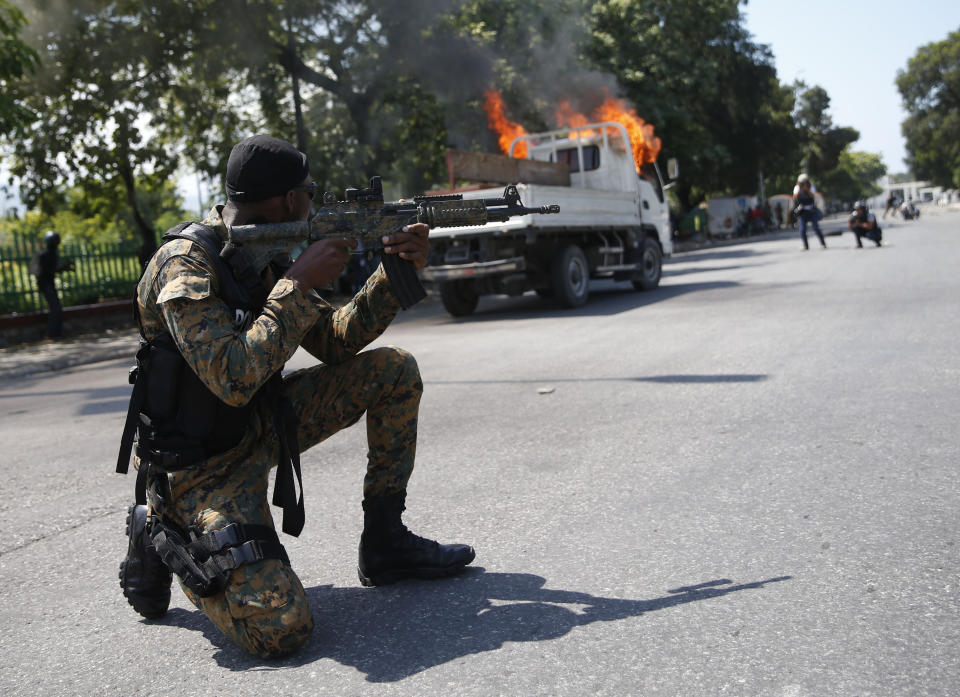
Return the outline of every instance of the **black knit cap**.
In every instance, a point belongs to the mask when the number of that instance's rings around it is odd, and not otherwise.
[[[283,194],[302,183],[309,173],[307,156],[288,142],[265,135],[256,135],[242,141],[233,148],[229,156],[226,173],[226,186],[228,197],[231,201],[246,202],[260,201]]]

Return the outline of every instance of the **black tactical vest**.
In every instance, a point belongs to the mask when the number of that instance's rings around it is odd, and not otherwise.
[[[248,428],[252,412],[262,400],[269,399],[274,426],[282,443],[273,504],[284,506],[284,531],[296,535],[303,524],[303,501],[292,488],[292,474],[300,480],[299,451],[296,440],[296,415],[282,393],[283,384],[280,372],[273,375],[246,405],[236,408],[223,402],[200,380],[181,355],[171,335],[167,332],[147,341],[141,324],[141,347],[137,354],[137,365],[131,370],[130,381],[133,386],[116,472],[126,473],[135,434],[135,451],[141,462],[164,473],[185,469],[238,445]],[[229,264],[220,257],[223,242],[216,231],[198,223],[183,223],[166,232],[161,240],[165,243],[175,239],[188,239],[202,246],[215,266],[220,288],[219,297],[228,305],[238,329],[243,329],[262,312],[268,294],[259,275],[248,269],[237,278]],[[142,477],[138,477],[137,500],[144,499]],[[291,507],[299,509],[299,514],[287,515]],[[139,314],[135,300],[134,309],[139,325]],[[146,468],[141,465],[141,476]]]

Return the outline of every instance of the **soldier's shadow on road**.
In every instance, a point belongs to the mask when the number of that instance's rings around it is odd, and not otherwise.
[[[296,656],[280,661],[266,661],[252,657],[226,639],[201,617],[204,634],[220,649],[214,656],[221,666],[234,670],[265,669],[304,665],[326,658],[361,671],[369,682],[394,682],[455,659],[500,648],[506,642],[542,641],[558,638],[577,628],[597,622],[621,620],[691,602],[705,600],[790,579],[789,575],[740,584],[724,578],[668,590],[663,597],[639,600],[600,597],[586,593],[545,588],[544,577],[520,573],[487,573],[477,566],[454,578],[438,581],[411,581],[374,589],[319,586],[307,589],[317,627],[310,641]],[[192,620],[184,623],[199,629]]]

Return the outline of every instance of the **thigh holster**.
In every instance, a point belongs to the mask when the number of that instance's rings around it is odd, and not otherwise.
[[[150,535],[156,549],[168,568],[178,576],[187,588],[200,597],[208,597],[224,589],[234,569],[266,559],[278,559],[289,566],[289,558],[274,529],[268,526],[251,524],[233,523],[221,529],[202,534],[194,527],[184,530],[157,517],[152,517],[150,524]]]

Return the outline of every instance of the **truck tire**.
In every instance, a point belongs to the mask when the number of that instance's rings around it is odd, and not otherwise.
[[[443,305],[449,314],[455,317],[467,316],[472,314],[477,306],[479,297],[471,280],[444,281],[440,285],[440,292]]]
[[[634,288],[639,291],[654,289],[659,285],[662,273],[662,253],[658,242],[650,237],[644,237],[641,247],[641,268],[636,274],[632,282]]]
[[[589,293],[589,278],[590,274],[587,260],[582,250],[577,245],[568,245],[558,250],[552,262],[552,285],[555,298],[561,306],[571,308],[579,307],[585,304]]]

